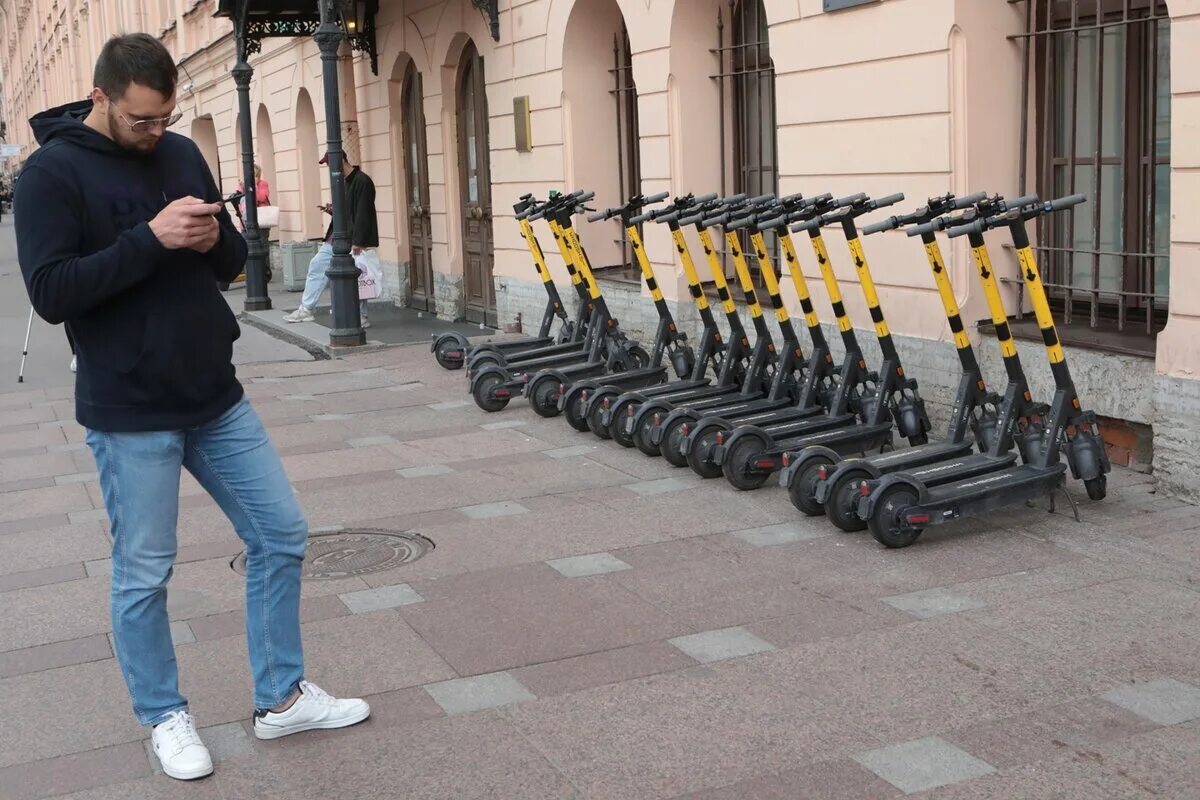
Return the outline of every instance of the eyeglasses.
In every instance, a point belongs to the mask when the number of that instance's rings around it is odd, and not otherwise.
[[[120,110],[115,108],[115,102],[113,106],[120,118],[133,133],[141,135],[146,133],[160,126],[164,129],[171,127],[175,124],[182,118],[183,114],[177,111],[168,116],[159,118],[146,119],[130,122]]]

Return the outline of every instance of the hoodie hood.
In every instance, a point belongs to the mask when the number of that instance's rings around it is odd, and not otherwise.
[[[89,149],[112,155],[137,155],[126,151],[112,140],[86,125],[84,121],[93,108],[93,102],[89,99],[64,105],[41,112],[30,119],[30,124],[36,139],[39,144],[44,146],[55,140],[69,141]]]

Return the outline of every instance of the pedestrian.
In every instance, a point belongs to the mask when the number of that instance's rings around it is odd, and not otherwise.
[[[167,588],[176,554],[180,470],[187,469],[228,515],[246,550],[246,627],[254,693],[253,729],[258,738],[271,739],[309,729],[345,727],[367,718],[370,707],[360,699],[334,699],[305,679],[299,613],[301,571],[308,526],[275,450],[236,377],[230,356],[239,328],[214,279],[228,281],[240,271],[247,255],[245,240],[236,231],[202,155],[191,140],[166,130],[182,117],[176,108],[177,71],[172,56],[156,38],[140,33],[109,38],[97,58],[91,99],[42,112],[30,120],[40,148],[28,158],[20,183],[16,225],[19,261],[34,309],[50,323],[69,322],[77,350],[76,415],[95,459],[112,533],[111,613],[116,655],[138,722],[152,727],[152,745],[166,775],[183,780],[211,774],[213,765],[178,686],[178,669],[168,621]]]
[[[372,179],[358,166],[352,164],[344,154],[346,214],[352,256],[360,256],[364,251],[376,249],[379,243],[378,221],[375,203],[376,190]],[[304,290],[299,307],[282,318],[290,323],[308,322],[315,319],[314,311],[330,280],[326,275],[333,257],[331,221],[327,228],[324,242],[310,262]],[[363,328],[370,328],[366,301],[360,301],[360,315]],[[317,162],[324,167],[328,162],[328,152]],[[321,205],[320,209],[331,216],[332,210],[329,205]]]

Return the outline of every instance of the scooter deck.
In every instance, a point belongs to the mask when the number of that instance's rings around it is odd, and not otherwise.
[[[971,440],[953,441],[942,440],[930,443],[870,456],[862,460],[885,473],[904,471],[964,456],[970,455],[975,445]]]
[[[811,446],[827,447],[841,454],[859,452],[877,447],[889,440],[893,428],[890,421],[868,425],[860,422],[852,415],[818,417],[812,422],[820,423],[828,419],[831,423],[819,428],[811,428],[814,432],[790,439],[775,439],[775,445],[768,452],[780,454]],[[830,427],[833,421],[843,419],[840,425]],[[843,420],[847,417],[858,424],[848,424]]]
[[[555,345],[555,337],[528,338],[528,339],[473,343],[467,349],[466,356],[468,360],[479,349],[485,348],[497,351],[507,355],[524,352]]]
[[[1018,455],[1014,452],[1009,451],[999,456],[993,456],[983,453],[971,453],[959,457],[927,463],[917,469],[894,469],[889,472],[902,472],[907,476],[912,477],[929,488],[962,481],[1006,469],[1015,464]],[[908,451],[897,451],[897,455]]]
[[[661,365],[657,367],[648,367],[613,374],[598,382],[598,389],[608,388],[626,390],[645,388],[658,388],[668,384],[660,383],[665,375],[666,366]]]
[[[1057,463],[1047,469],[1028,464],[1017,465],[985,476],[943,484],[931,489],[923,500],[918,503],[920,508],[948,512],[952,514],[941,519],[931,518],[931,523],[953,518],[968,510],[973,513],[1012,505],[1053,490],[1064,480],[1067,467],[1062,463]],[[974,504],[971,509],[962,509],[963,504]]]

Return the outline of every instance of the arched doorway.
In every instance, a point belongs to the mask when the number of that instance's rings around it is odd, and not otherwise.
[[[308,92],[302,88],[297,95],[295,110],[296,118],[296,132],[302,237],[306,239],[316,239],[322,236],[324,226],[321,212],[318,207],[321,203],[321,185],[318,161],[320,157],[318,150],[317,128],[313,104]]]
[[[464,277],[467,320],[495,326],[497,322],[493,273],[492,208],[488,135],[488,114],[483,60],[473,42],[468,41],[460,58],[456,82],[458,151],[463,234]]]
[[[191,124],[190,135],[203,156],[208,166],[218,190],[222,190],[220,157],[215,124],[211,114],[193,119]]]
[[[255,150],[256,162],[261,168],[263,180],[267,182],[269,189],[269,198],[272,205],[277,205],[275,195],[277,191],[277,186],[275,164],[275,150],[271,120],[267,107],[263,104],[258,107],[256,122],[257,141]]]
[[[563,102],[570,188],[587,187],[606,205],[617,204],[640,190],[641,179],[636,87],[633,78],[631,49],[623,16],[616,0],[593,0],[573,5],[563,37]],[[618,219],[606,224],[584,226],[580,233],[596,269],[613,268],[634,282],[640,281],[640,269],[634,263],[632,250],[627,247],[625,229]]]
[[[411,306],[426,311],[436,311],[432,253],[432,235],[426,130],[423,100],[422,77],[410,61],[404,75],[401,92],[402,136],[404,155],[405,188],[407,200]]]

